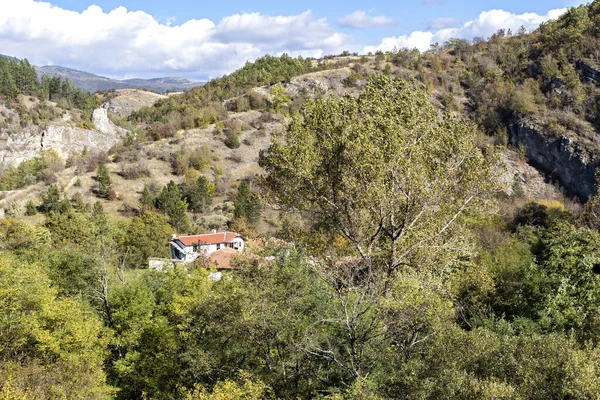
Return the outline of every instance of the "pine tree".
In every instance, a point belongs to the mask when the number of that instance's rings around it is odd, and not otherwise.
[[[111,179],[108,170],[104,164],[99,164],[97,171],[98,193],[99,197],[108,199],[111,189]]]
[[[152,210],[154,207],[155,198],[153,194],[151,192],[147,184],[145,184],[139,201],[141,207],[141,211],[143,212]]]
[[[0,73],[0,94],[5,94],[8,98],[13,99],[17,96],[19,92],[13,76],[8,70],[2,70]]]
[[[98,200],[94,204],[92,208],[90,219],[96,226],[101,233],[108,231],[108,219],[103,207],[102,202]]]
[[[260,207],[260,200],[257,194],[251,191],[248,181],[241,181],[238,188],[234,205],[235,207],[234,212],[234,216],[236,219],[245,218],[248,222],[253,223],[257,222],[260,217],[261,212]]]
[[[190,209],[196,212],[203,212],[212,202],[213,197],[215,188],[214,184],[209,181],[205,176],[200,176],[187,190],[186,196],[189,204]]]
[[[48,213],[52,211],[56,212],[58,209],[60,201],[60,193],[57,185],[52,183],[49,187],[45,195],[42,195],[42,202],[39,208],[42,213]]]
[[[524,189],[521,183],[521,178],[518,173],[515,173],[514,175],[512,187],[512,194],[513,198],[518,199],[524,198],[525,194]]]
[[[157,199],[157,205],[159,210],[169,217],[169,223],[179,232],[183,232],[189,230],[189,223],[186,212],[188,207],[186,200],[182,198],[179,187],[171,180],[162,190]]]
[[[32,200],[29,200],[26,204],[26,213],[24,213],[28,216],[33,216],[37,214],[37,208]]]

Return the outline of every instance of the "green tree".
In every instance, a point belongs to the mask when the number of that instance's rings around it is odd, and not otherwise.
[[[141,212],[149,211],[153,210],[155,201],[155,197],[151,192],[147,184],[144,184],[144,187],[141,194],[139,202],[141,207]]]
[[[34,266],[15,261],[3,254],[0,261],[0,329],[3,333],[0,337],[0,381],[4,384],[8,381],[14,386],[22,388],[27,392],[27,398],[42,398],[50,396],[58,398],[79,398],[100,399],[110,397],[112,390],[106,383],[103,368],[106,342],[103,336],[102,322],[87,308],[72,298],[58,298],[57,293],[44,273]]]
[[[259,197],[257,193],[251,191],[249,183],[243,179],[238,186],[237,192],[234,203],[234,216],[236,219],[245,218],[248,222],[253,223],[257,222],[260,217],[261,211],[261,206]]]
[[[28,200],[25,207],[26,207],[26,215],[29,216],[33,216],[37,214],[37,208],[32,200]]]
[[[189,228],[189,221],[186,213],[187,211],[188,205],[185,199],[183,199],[179,188],[172,180],[163,188],[156,201],[158,210],[159,210],[169,217],[169,223],[175,228],[177,232],[186,232]]]
[[[134,268],[145,268],[148,264],[148,258],[153,257],[162,257],[166,258],[170,257],[169,252],[168,242],[173,231],[167,219],[163,216],[149,211],[145,211],[139,216],[131,219],[125,238],[125,264]]]
[[[494,158],[485,156],[475,143],[475,127],[464,119],[446,114],[440,116],[424,90],[399,79],[393,80],[386,76],[377,76],[370,79],[365,90],[357,97],[328,98],[309,102],[303,107],[303,114],[294,115],[283,140],[275,138],[267,152],[261,152],[260,164],[267,172],[264,183],[272,198],[282,205],[310,213],[315,220],[345,236],[365,260],[383,260],[382,267],[390,273],[403,265],[410,265],[416,268],[441,267],[439,258],[450,248],[460,249],[463,229],[460,216],[468,211],[485,208],[486,195],[495,189]]]
[[[108,199],[111,191],[111,179],[108,170],[104,164],[100,164],[97,169],[96,175],[96,179],[98,183],[98,196],[102,198]]]
[[[203,212],[211,204],[214,195],[215,187],[213,183],[205,176],[202,175],[188,187],[186,187],[186,197],[188,201],[189,207],[193,212]]]
[[[427,339],[429,326],[409,323],[397,324],[393,321],[410,321],[414,311],[409,305],[416,300],[404,300],[404,291],[393,291],[403,284],[399,271],[417,271],[427,280],[447,274],[451,265],[470,248],[463,217],[467,212],[486,210],[486,196],[497,187],[493,175],[496,162],[492,157],[486,157],[475,144],[475,127],[463,119],[447,114],[442,115],[432,106],[428,93],[417,85],[382,75],[371,78],[358,98],[347,96],[340,98],[331,97],[306,103],[301,114],[294,115],[283,140],[275,138],[267,152],[260,153],[260,165],[268,172],[263,182],[273,200],[282,206],[302,212],[316,225],[334,235],[342,235],[343,255],[352,249],[355,256],[349,260],[345,257],[324,271],[324,279],[334,288],[337,307],[327,319],[335,336],[327,345],[315,344],[311,354],[338,362],[349,374],[348,379],[364,378],[370,374],[386,332],[390,341],[400,343],[422,335]],[[423,297],[417,289],[413,294],[417,298]],[[434,299],[434,293],[424,297]],[[334,247],[331,257],[336,260]]]
[[[46,194],[42,195],[42,201],[40,207],[40,211],[47,214],[51,212],[56,213],[64,213],[71,209],[71,205],[68,199],[61,200],[61,195],[57,184],[53,184],[48,187]]]
[[[270,92],[271,98],[271,103],[273,110],[277,113],[282,112],[283,108],[285,108],[291,101],[291,100],[285,88],[282,84],[278,83],[272,87]]]

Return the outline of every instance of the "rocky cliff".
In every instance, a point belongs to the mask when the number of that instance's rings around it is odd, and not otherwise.
[[[583,77],[583,79],[596,84],[596,85],[600,85],[600,71],[594,68],[590,65],[583,61],[576,58],[575,63],[576,68],[580,70]]]
[[[108,119],[107,111],[105,107],[94,110],[92,121],[97,129],[82,129],[72,126],[68,118],[51,123],[43,129],[37,126],[31,126],[16,132],[0,131],[0,166],[16,165],[39,155],[39,151],[43,149],[54,149],[64,160],[74,154],[80,153],[85,149],[93,152],[106,151],[118,143],[125,134],[125,130],[116,126]]]
[[[595,182],[595,172],[600,163],[600,158],[591,146],[577,142],[565,135],[557,137],[544,133],[542,129],[534,125],[522,122],[509,125],[511,143],[518,147],[525,146],[528,159],[531,164],[545,173],[552,179],[558,181],[567,191],[571,195],[575,195],[584,200],[590,195],[596,193]]]

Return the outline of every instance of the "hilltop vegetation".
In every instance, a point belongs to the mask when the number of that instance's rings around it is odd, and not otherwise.
[[[152,107],[142,109],[131,116],[134,121],[150,124],[157,122],[173,124],[177,129],[187,129],[204,126],[224,119],[223,114],[227,112],[223,107],[222,102],[227,99],[245,94],[247,90],[257,87],[289,81],[293,77],[323,68],[318,66],[314,67],[311,60],[299,58],[295,59],[284,54],[280,57],[264,56],[234,72],[221,78],[213,79],[203,86],[192,89],[179,96],[174,96],[158,102]],[[237,111],[245,111],[251,108],[261,108],[265,103],[264,99],[256,96],[249,100],[246,106],[238,107]]]
[[[105,154],[86,150],[63,161],[50,149],[0,175],[0,190],[10,190],[0,235],[0,398],[181,399],[511,399],[592,399],[600,396],[600,195],[592,194],[584,205],[559,194],[531,191],[526,149],[511,142],[513,125],[528,122],[546,137],[566,137],[595,152],[599,122],[600,89],[587,68],[594,69],[599,60],[600,0],[541,26],[535,33],[499,31],[487,40],[452,40],[423,53],[404,49],[375,55],[328,57],[323,61],[265,56],[235,72],[180,95],[162,98],[153,106],[111,117],[129,131],[123,142]],[[212,266],[203,260],[164,273],[148,270],[148,257],[169,257],[168,241],[173,233],[200,233],[210,229],[231,230],[247,236],[249,246],[219,282],[208,279]],[[15,83],[31,71],[24,60],[5,63]],[[44,83],[29,83],[13,99],[45,95]],[[76,103],[65,91],[50,100]],[[505,172],[507,154],[514,158],[515,168]]]
[[[494,135],[501,141],[507,142],[506,125],[521,119],[535,119],[545,128],[557,134],[573,131],[577,135],[586,136],[590,130],[600,130],[598,103],[600,89],[586,78],[577,61],[582,61],[594,66],[600,62],[598,24],[600,17],[600,4],[596,1],[590,5],[572,8],[557,20],[542,24],[538,30],[532,33],[499,30],[488,40],[476,39],[471,43],[465,40],[452,40],[441,46],[433,46],[432,51],[422,54],[404,49],[386,56],[394,65],[417,71],[417,78],[438,91],[439,99],[445,107],[459,111],[463,110],[487,132]],[[461,96],[465,96],[466,102],[460,102]]]
[[[61,101],[68,107],[76,108],[84,111],[88,111],[91,116],[91,110],[97,106],[96,97],[76,87],[67,79],[63,79],[58,76],[51,77],[44,75],[40,82],[34,67],[30,65],[27,60],[18,60],[0,57],[0,95],[6,96],[8,100],[15,100],[19,94],[37,96],[40,100]]]

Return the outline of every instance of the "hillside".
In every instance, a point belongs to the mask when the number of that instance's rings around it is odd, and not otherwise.
[[[600,161],[600,0],[596,0],[547,23],[534,32],[498,31],[487,39],[451,40],[426,52],[404,49],[387,53],[329,56],[319,59],[264,56],[234,72],[181,93],[160,94],[133,88],[88,93],[60,76],[38,78],[29,62],[0,57],[0,347],[0,398],[179,399],[375,399],[600,399],[600,201],[595,174]],[[231,248],[204,254],[201,240],[186,246],[199,257],[190,263],[172,259],[170,239],[214,231],[244,240],[244,252]],[[151,269],[155,258],[164,270]],[[220,265],[214,259],[226,254]]]

